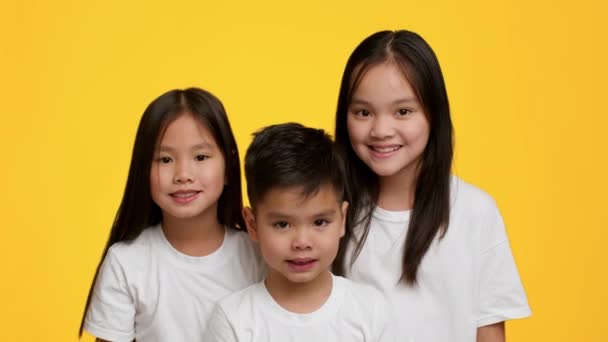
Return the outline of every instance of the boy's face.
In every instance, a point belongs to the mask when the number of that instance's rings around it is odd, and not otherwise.
[[[321,275],[328,271],[337,253],[340,238],[345,234],[345,218],[348,202],[338,202],[334,188],[329,184],[324,184],[319,188],[318,192],[307,197],[302,196],[301,187],[279,188],[271,189],[256,206],[255,214],[250,208],[244,208],[244,216],[251,239],[259,243],[261,252],[269,268],[268,280],[292,283],[307,283],[322,279]]]

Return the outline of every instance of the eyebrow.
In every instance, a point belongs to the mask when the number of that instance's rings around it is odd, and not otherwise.
[[[329,209],[325,211],[323,211],[314,215],[314,217],[318,217],[331,216],[335,214],[336,212],[336,210],[334,209]]]
[[[191,150],[208,149],[214,148],[212,147],[214,146],[207,142],[204,142],[197,144],[190,147]],[[176,150],[176,149],[170,146],[162,145],[156,150],[163,152],[171,152]]]
[[[407,98],[403,98],[392,101],[391,104],[394,105],[402,104],[407,103],[416,103],[418,102],[416,98],[412,97],[405,97]],[[351,101],[351,105],[354,104],[371,105],[371,103],[365,100],[357,98],[353,98]]]
[[[270,211],[267,215],[270,219],[284,219],[289,218],[292,216],[279,212]],[[315,214],[310,217],[325,217],[334,215],[336,213],[336,209],[329,209]]]

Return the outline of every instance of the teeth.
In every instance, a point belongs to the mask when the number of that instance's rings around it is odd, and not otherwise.
[[[399,149],[400,147],[401,146],[383,147],[378,147],[372,146],[372,149],[375,151],[382,153],[387,153],[395,151]]]

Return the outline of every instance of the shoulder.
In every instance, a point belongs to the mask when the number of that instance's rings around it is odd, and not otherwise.
[[[374,336],[373,340],[377,340],[377,336],[383,335],[393,315],[390,313],[392,309],[381,292],[377,289],[367,284],[358,283],[341,277],[336,277],[337,282],[341,283],[344,289],[345,300],[342,309],[344,318],[359,325],[366,331],[369,336]]]
[[[251,250],[253,245],[246,231],[242,231],[233,229],[226,226],[226,236],[227,242],[226,240],[227,245],[231,248],[236,248],[248,250]]]
[[[380,306],[384,304],[385,300],[382,294],[379,290],[368,284],[360,283],[351,280],[343,277],[334,275],[334,280],[335,284],[334,288],[338,291],[343,292],[347,303],[351,303],[362,307],[369,308],[373,306]]]
[[[501,215],[494,199],[485,191],[453,175],[451,185],[451,193],[450,226],[454,223],[460,222],[469,226],[474,223],[484,226],[502,221]]]
[[[113,244],[108,250],[106,258],[109,262],[119,263],[124,266],[131,265],[138,266],[142,263],[146,263],[153,259],[154,255],[158,254],[161,240],[160,234],[162,234],[160,226],[152,226],[144,229],[142,232],[136,239],[129,241],[121,241]]]
[[[245,288],[228,295],[217,302],[217,309],[223,312],[227,319],[231,321],[235,319],[239,320],[244,319],[252,320],[253,313],[260,305],[259,297],[263,294],[263,282],[259,282],[251,285]]]
[[[230,228],[226,228],[227,230],[225,245],[230,254],[236,257],[242,266],[254,274],[256,281],[260,280],[265,271],[265,266],[258,245],[251,240],[246,232],[242,231],[238,231]]]
[[[458,231],[461,230],[466,230],[466,234],[457,234],[464,238],[475,238],[484,250],[490,246],[494,246],[507,240],[503,218],[494,199],[487,193],[483,190],[466,182],[453,175],[452,184],[452,205],[450,217],[450,227],[447,234],[451,235],[450,230]]]
[[[478,207],[491,208],[496,207],[496,204],[493,198],[484,190],[463,180],[457,176],[452,176],[452,178],[450,186],[452,201],[454,205],[466,205]]]
[[[208,341],[237,342],[239,339],[237,332],[240,330],[239,325],[243,323],[248,324],[249,322],[246,315],[239,315],[239,306],[243,304],[239,301],[244,297],[247,297],[247,289],[243,289],[225,297],[217,302],[208,320],[204,335],[202,341]]]

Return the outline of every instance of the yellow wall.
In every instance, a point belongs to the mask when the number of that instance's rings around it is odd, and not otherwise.
[[[0,3],[0,273],[0,340],[5,341],[75,341],[85,297],[124,186],[136,125],[147,103],[167,89],[195,85],[211,90],[225,103],[243,154],[254,130],[268,124],[293,120],[332,130],[339,81],[347,56],[362,38],[379,29],[409,28],[422,34],[436,50],[443,67],[451,101],[457,137],[455,173],[492,193],[504,214],[513,249],[533,310],[533,318],[507,323],[510,341],[607,341],[608,334],[603,327],[608,294],[606,245],[608,237],[606,218],[608,123],[605,103],[608,77],[606,6],[599,0],[410,1],[333,1],[250,3],[211,1],[130,2],[126,1],[41,1],[25,0]]]

